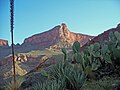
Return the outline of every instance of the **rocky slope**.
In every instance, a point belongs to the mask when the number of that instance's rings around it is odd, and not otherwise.
[[[50,48],[59,49],[64,47],[69,48],[76,40],[80,42],[81,43],[81,47],[82,46],[88,42],[88,40],[93,38],[93,36],[91,36],[83,34],[79,34],[71,32],[70,31],[67,27],[66,24],[62,23],[61,25],[56,26],[50,30],[42,33],[33,35],[33,36],[26,38],[22,44],[20,45],[18,44],[14,46],[15,48],[15,52],[17,53],[21,53],[28,52],[34,50],[44,50],[46,48]],[[0,52],[0,59],[10,54],[11,52],[11,47],[0,47],[1,51]]]
[[[6,40],[4,40],[0,39],[0,46],[4,46],[8,45],[8,41]]]
[[[54,64],[60,61],[62,58],[63,57],[61,52],[59,51],[53,51],[49,49],[47,49],[43,51],[34,51],[27,53],[21,53],[15,54],[16,70],[16,75],[24,75],[29,72],[33,72],[37,70],[38,70],[38,68],[46,67],[50,65]],[[12,60],[13,60],[11,55],[10,55],[6,57],[1,60],[0,61],[0,68],[1,74],[0,72],[0,77],[3,77],[5,79],[10,78],[13,74]]]
[[[109,33],[111,32],[120,31],[120,24],[118,24],[116,28],[112,28],[108,30],[107,30],[95,37],[83,46],[83,49],[87,44],[91,44],[97,42],[101,42],[109,39]]]
[[[120,31],[120,24],[117,24],[119,25],[115,28],[110,29],[102,33],[95,37],[92,41],[96,42],[100,41],[98,42],[102,41],[110,39],[109,38],[109,33],[111,32]]]
[[[21,45],[25,46],[24,45],[28,46],[31,50],[35,49],[33,50],[37,49],[48,48],[51,46],[57,45],[58,48],[67,47],[71,46],[76,40],[82,43],[80,44],[83,45],[88,41],[88,40],[93,38],[93,37],[88,35],[82,34],[78,34],[71,32],[70,31],[67,27],[66,24],[62,23],[62,24],[57,26],[50,30],[49,31],[34,35],[30,37],[25,39],[23,44]],[[34,48],[33,46],[34,44]]]

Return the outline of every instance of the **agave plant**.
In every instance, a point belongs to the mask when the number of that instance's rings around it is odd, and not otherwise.
[[[66,88],[66,89],[79,90],[82,86],[84,83],[86,79],[86,77],[83,71],[82,71],[77,67],[72,66],[72,64],[68,63],[60,63],[55,65],[49,70],[49,74],[53,77],[53,79],[57,80],[56,79],[62,80],[60,79],[64,79],[65,84],[64,82],[64,84]]]
[[[32,88],[32,90],[65,90],[65,88],[64,81],[58,80],[50,80],[52,81],[48,81],[44,83],[39,83]]]
[[[24,79],[24,77],[22,76],[18,77],[16,79],[16,90],[18,90],[20,87]],[[15,90],[14,85],[14,81],[12,79],[12,81],[7,84],[9,85],[7,85],[5,90]]]
[[[65,64],[67,63],[61,63],[63,62],[59,63],[51,67],[48,72],[49,75],[52,76],[53,79],[61,78],[64,77],[65,74],[69,74],[70,70],[71,72],[72,65],[71,67],[69,63]]]
[[[67,80],[69,86],[68,89],[76,90],[80,90],[80,89],[83,85],[86,79],[85,74],[78,69],[78,70],[73,69],[73,70],[69,72],[69,74],[65,76]]]

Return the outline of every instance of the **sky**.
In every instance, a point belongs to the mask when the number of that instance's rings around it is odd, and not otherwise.
[[[78,33],[81,33],[90,35],[95,36],[111,28],[115,28],[120,22],[120,0],[15,0],[15,9],[14,16],[15,14],[14,21],[14,42],[15,44],[20,43],[20,44],[23,43],[24,39],[33,35],[39,33],[50,30],[51,29],[56,26],[61,24],[62,23],[66,23],[66,24],[70,31]],[[10,45],[11,45],[11,41],[10,22],[10,10],[9,6],[10,6],[9,0],[0,0],[0,39],[3,39],[8,40],[9,44]]]

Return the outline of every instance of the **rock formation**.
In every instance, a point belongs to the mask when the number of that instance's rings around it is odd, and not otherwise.
[[[81,46],[87,45],[86,43],[90,40],[89,44],[96,42],[105,41],[103,40],[108,40],[108,36],[111,31],[120,31],[120,24],[118,24],[116,28],[113,28],[106,31],[102,33],[95,37],[83,34],[76,33],[70,32],[70,31],[66,25],[67,24],[62,23],[61,25],[56,26],[50,30],[42,33],[36,34],[30,37],[26,38],[22,44],[20,45],[18,44],[14,46],[15,48],[15,52],[18,53],[24,53],[34,50],[42,50],[46,48],[59,49],[65,47],[65,48],[69,48],[75,41],[79,41],[81,44]],[[4,57],[9,55],[11,52],[11,48],[12,47],[8,46],[8,41],[4,40],[0,40],[0,59]]]
[[[9,41],[5,40],[0,39],[0,46],[8,46],[8,42]]]
[[[34,50],[42,50],[46,48],[50,48],[50,47],[55,49],[59,49],[64,47],[69,48],[75,41],[79,41],[81,43],[81,47],[82,46],[88,42],[88,40],[93,38],[93,36],[91,36],[83,34],[79,34],[71,32],[70,31],[67,27],[66,24],[62,23],[61,25],[56,26],[50,30],[42,33],[36,34],[30,37],[26,38],[22,44],[20,45],[18,44],[14,46],[15,48],[15,52],[17,53],[21,53],[28,52]],[[0,52],[0,59],[10,54],[11,52],[11,47],[0,47],[1,51]]]
[[[57,45],[58,48],[67,47],[71,46],[75,41],[77,41],[81,42],[81,46],[83,46],[88,40],[93,38],[92,36],[81,34],[77,34],[69,31],[69,30],[66,25],[67,24],[62,23],[62,24],[57,26],[50,30],[49,31],[34,35],[30,37],[25,39],[23,45],[22,43],[23,47],[25,44],[27,47],[35,50],[36,49],[40,49],[49,48],[51,46]],[[34,44],[34,48],[33,46]]]

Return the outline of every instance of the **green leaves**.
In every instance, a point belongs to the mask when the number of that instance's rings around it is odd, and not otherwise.
[[[62,49],[62,51],[64,55],[64,62],[59,63],[54,65],[46,72],[42,71],[42,75],[46,76],[50,76],[51,78],[51,80],[43,84],[41,84],[37,86],[35,86],[39,88],[33,90],[67,90],[65,89],[74,90],[80,90],[80,89],[83,85],[86,80],[86,76],[88,76],[92,75],[97,71],[104,73],[105,72],[100,71],[100,68],[105,69],[107,73],[107,69],[105,68],[108,68],[107,65],[111,66],[111,64],[115,65],[114,64],[112,60],[112,59],[116,58],[120,58],[120,33],[118,32],[111,32],[109,35],[109,41],[104,41],[100,43],[97,42],[88,46],[84,50],[80,52],[80,43],[78,41],[74,42],[73,47],[72,45],[73,53],[73,57],[74,63],[72,63],[68,62],[67,57],[67,52],[65,48]]]
[[[104,45],[106,44],[102,45],[101,49],[101,53],[104,54],[108,52],[109,52],[108,45]]]
[[[81,55],[79,54],[81,53],[76,53],[74,54],[75,60],[76,62],[82,64],[83,59]]]
[[[109,35],[109,41],[112,42],[116,40],[113,32],[110,32]]]
[[[47,71],[43,70],[41,70],[41,74],[44,76],[49,77],[49,73],[48,75]]]
[[[92,63],[92,70],[94,71],[98,69],[98,65],[94,63]]]
[[[34,86],[33,86],[32,90],[65,90],[64,80],[50,80],[52,81],[48,81],[43,83],[39,83]]]
[[[83,72],[79,72],[79,70],[75,70],[77,71],[73,70],[75,71],[70,72],[69,76],[66,76],[66,77],[68,81],[70,86],[71,86],[73,87],[68,89],[72,90],[80,90],[80,89],[83,85],[86,80],[85,75]]]
[[[94,52],[95,51],[98,51],[100,48],[100,44],[99,43],[95,43],[93,47]]]
[[[118,41],[120,42],[120,34],[117,30],[115,33],[114,31],[114,34]]]
[[[115,58],[120,58],[120,49],[115,48],[111,51],[113,52],[113,56],[117,57]]]
[[[52,78],[53,77],[54,80],[64,80],[64,85],[66,89],[75,90],[80,90],[80,89],[86,80],[86,78],[84,72],[82,71],[78,68],[73,66],[69,63],[65,64],[67,63],[60,63],[55,65],[49,70],[49,73]],[[55,90],[60,90],[58,89],[52,89]]]
[[[67,52],[65,48],[62,48],[62,51],[64,55],[64,61],[68,60],[67,59]]]
[[[74,53],[79,53],[80,51],[80,44],[77,40],[76,43],[75,41],[72,47]]]
[[[103,57],[105,61],[106,62],[112,64],[112,61],[110,55],[106,54],[107,55],[103,55],[105,56]]]
[[[62,51],[65,55],[66,53],[66,49],[64,48],[62,48]]]

